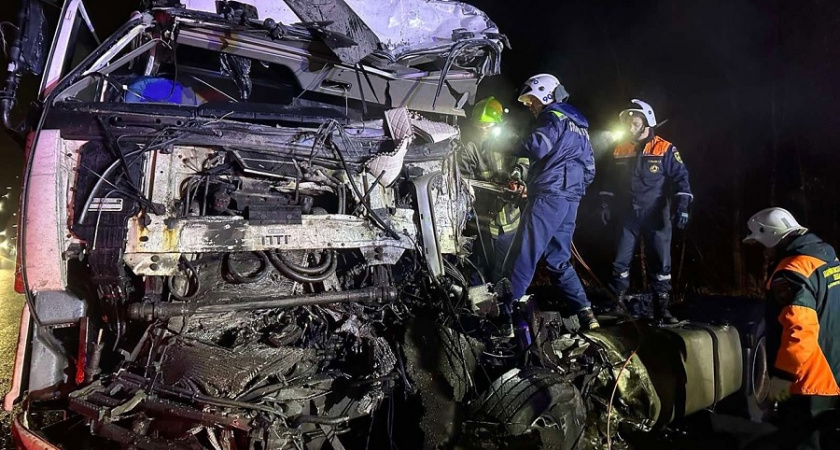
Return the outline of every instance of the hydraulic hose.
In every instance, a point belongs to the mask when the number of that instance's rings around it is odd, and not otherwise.
[[[201,289],[201,284],[198,272],[194,266],[182,256],[180,261],[187,270],[187,291],[183,294],[179,294],[174,284],[175,275],[167,278],[167,287],[171,296],[176,299],[182,301],[195,297]]]
[[[348,422],[350,419],[350,417],[345,415],[336,417],[329,417],[309,415],[300,415],[295,421],[295,426],[299,426],[304,423],[309,423],[321,425],[334,426],[342,424]]]
[[[318,275],[323,273],[329,269],[335,258],[334,252],[330,251],[326,252],[323,262],[319,265],[315,267],[308,267],[297,264],[289,259],[287,256],[278,251],[276,255],[281,262],[295,272],[306,275]]]
[[[283,275],[294,281],[302,283],[315,283],[324,281],[334,273],[337,267],[338,258],[330,258],[330,264],[325,272],[315,275],[310,275],[298,272],[287,265],[281,260],[277,252],[270,251],[266,253],[273,266]]]

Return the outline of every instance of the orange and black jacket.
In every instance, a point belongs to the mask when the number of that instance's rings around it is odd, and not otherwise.
[[[616,201],[618,205],[631,206],[635,209],[649,210],[666,206],[671,196],[675,197],[678,212],[686,212],[693,197],[691,191],[688,172],[679,153],[674,145],[651,132],[648,138],[637,144],[628,141],[618,145],[606,164],[600,194],[603,201]]]
[[[805,233],[782,245],[767,284],[770,300],[767,311],[777,315],[776,323],[768,322],[768,343],[771,348],[778,342],[773,374],[792,380],[791,393],[805,395],[840,395],[838,384],[840,377],[840,297],[840,266],[833,248],[812,233]]]

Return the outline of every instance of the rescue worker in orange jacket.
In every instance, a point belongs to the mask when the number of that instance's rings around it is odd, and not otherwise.
[[[676,227],[685,229],[689,216],[688,210],[692,197],[688,172],[675,146],[655,133],[657,122],[652,107],[641,100],[632,100],[633,106],[621,112],[620,118],[629,135],[629,139],[616,147],[612,159],[608,162],[600,195],[602,199],[602,219],[605,225],[612,219],[618,219],[621,229],[616,246],[616,254],[613,265],[613,279],[610,284],[611,289],[622,302],[630,283],[630,268],[639,237],[643,237],[650,250],[650,284],[655,295],[656,306],[655,315],[664,322],[672,324],[677,322],[670,312],[669,306],[671,294],[671,256],[672,220],[671,201],[676,201]]]
[[[768,279],[766,286],[769,296],[767,311],[775,320],[768,320],[767,342],[769,355],[774,355],[770,394],[771,400],[783,400],[792,395],[791,401],[801,404],[792,420],[802,419],[801,427],[805,427],[807,420],[823,412],[840,409],[840,341],[840,263],[833,248],[798,223],[789,212],[781,208],[768,208],[757,213],[749,219],[748,226],[750,233],[744,240],[745,244],[756,242],[766,247],[770,261]],[[818,431],[807,430],[805,442],[779,444],[781,448],[815,449],[824,448],[838,448],[839,442],[833,442],[827,447],[825,437]],[[785,426],[789,428],[798,426],[786,420]]]

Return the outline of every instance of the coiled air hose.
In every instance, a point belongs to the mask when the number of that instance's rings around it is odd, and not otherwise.
[[[276,251],[276,255],[280,261],[294,271],[306,275],[316,275],[321,274],[328,270],[332,264],[335,257],[333,252],[327,251],[324,260],[319,266],[313,267],[308,267],[297,264],[281,253]]]
[[[201,290],[201,284],[198,272],[194,265],[182,255],[180,259],[180,269],[187,269],[187,291],[183,294],[178,294],[177,290],[174,284],[175,276],[170,276],[166,280],[170,295],[177,300],[182,301],[195,297],[197,293]]]
[[[283,275],[294,281],[302,283],[315,283],[324,281],[332,275],[337,269],[338,260],[332,251],[326,253],[324,265],[318,267],[327,266],[322,273],[317,273],[313,274],[300,271],[298,269],[312,270],[317,268],[305,268],[295,264],[291,266],[284,262],[284,258],[278,251],[269,251],[265,253],[274,267]]]

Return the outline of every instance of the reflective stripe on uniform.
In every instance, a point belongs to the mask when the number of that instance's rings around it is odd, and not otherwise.
[[[521,212],[517,207],[508,204],[500,210],[495,219],[491,221],[490,228],[491,236],[495,238],[502,234],[507,234],[515,231],[519,224]]]

